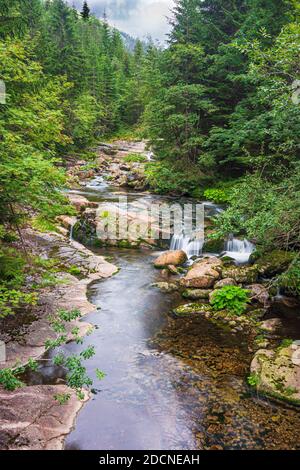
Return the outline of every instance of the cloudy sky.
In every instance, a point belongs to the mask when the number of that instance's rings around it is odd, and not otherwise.
[[[142,38],[150,34],[153,39],[164,41],[166,33],[170,30],[166,17],[170,15],[170,11],[174,4],[174,0],[88,0],[88,3],[93,13],[98,17],[102,17],[105,9],[110,24],[127,33],[135,37]],[[74,4],[77,8],[81,8],[83,0],[69,0],[69,4]]]

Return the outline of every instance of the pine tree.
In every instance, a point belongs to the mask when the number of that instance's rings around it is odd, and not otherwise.
[[[88,20],[90,17],[90,9],[87,3],[87,1],[84,1],[81,13],[80,13],[82,17],[84,20]]]

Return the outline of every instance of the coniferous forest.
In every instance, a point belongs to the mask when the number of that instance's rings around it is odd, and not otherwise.
[[[135,39],[112,27],[108,17],[96,18],[88,1],[79,9],[64,0],[0,0],[0,389],[1,393],[0,416],[4,450],[73,448],[74,441],[81,449],[300,449],[297,427],[300,423],[300,45],[300,5],[298,0],[177,0],[169,16],[170,32],[163,44],[153,39]],[[96,212],[108,222],[118,195],[125,193],[133,207],[149,200],[205,203],[204,242],[201,246],[183,232],[171,239],[169,246],[154,243],[151,237],[104,242],[96,231]],[[162,326],[158,321],[149,346],[177,361],[152,366],[144,359],[138,370],[128,338],[139,334],[134,311],[156,318],[159,312],[170,319]],[[94,381],[107,382],[106,414],[99,393],[93,413],[103,417],[103,430],[91,423],[91,441],[84,425],[90,404],[86,404]],[[147,389],[156,389],[160,404],[165,396],[176,408],[175,416],[192,411],[196,421],[187,432],[180,417],[176,422],[183,438],[164,428],[172,411],[166,404],[162,412]],[[91,331],[90,341],[85,337],[89,325],[79,320],[95,306],[107,313],[124,315],[103,325],[103,337]],[[25,431],[12,423],[29,420],[20,413],[24,390],[36,398],[28,409],[43,437],[38,439],[31,426]],[[162,423],[159,433],[135,404],[134,398],[143,396],[151,414],[160,413]],[[133,406],[145,428],[144,441],[126,416]],[[43,434],[55,409],[60,423],[72,423],[61,432],[53,426],[53,435]],[[6,418],[10,398],[16,391],[15,417]],[[120,418],[112,403],[114,399],[128,403]],[[104,423],[110,413],[113,428],[121,431],[112,438]],[[44,366],[49,359],[55,371],[50,381]],[[162,378],[177,382],[175,396]],[[123,366],[114,355],[114,344],[119,345]],[[131,378],[131,372],[144,387],[144,393]],[[132,277],[131,269],[142,272],[140,280]],[[112,300],[110,294],[114,288],[121,291]],[[79,408],[78,426],[72,427]],[[93,357],[93,370],[85,363]],[[133,362],[133,369],[119,376]],[[101,315],[91,324],[101,324]],[[130,215],[138,218],[136,208]],[[77,346],[68,350],[68,342]]]

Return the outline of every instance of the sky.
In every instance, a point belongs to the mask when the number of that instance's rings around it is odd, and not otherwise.
[[[105,9],[109,24],[135,37],[142,39],[149,35],[155,40],[162,42],[166,39],[166,35],[170,28],[166,16],[170,17],[170,11],[174,4],[174,0],[88,0],[92,13],[101,18]],[[74,4],[80,10],[83,0],[68,0],[70,4]]]

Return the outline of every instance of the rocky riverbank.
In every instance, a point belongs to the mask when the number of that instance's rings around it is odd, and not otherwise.
[[[189,325],[200,320],[222,332],[229,338],[233,336],[236,340],[242,336],[253,359],[249,369],[245,361],[240,365],[237,354],[234,367],[240,368],[252,387],[263,395],[295,405],[299,404],[300,376],[298,330],[286,333],[285,318],[294,315],[299,305],[296,299],[276,296],[273,279],[287,267],[291,260],[288,253],[275,252],[266,258],[253,259],[249,265],[237,266],[232,260],[211,255],[198,258],[189,266],[186,253],[181,250],[163,252],[154,262],[155,268],[160,269],[161,279],[152,286],[181,299],[170,313],[171,324],[178,338],[177,328],[186,330],[186,338],[192,337],[196,349],[190,352],[190,343],[182,344],[178,356],[187,360],[188,365],[194,368],[197,361],[207,368],[205,350],[199,361],[200,336],[190,330]],[[117,242],[103,237],[97,230],[95,219],[98,209],[106,220],[113,212],[116,205],[112,202],[90,200],[80,194],[71,191],[67,196],[77,212],[77,217],[61,216],[57,219],[59,233],[42,233],[29,228],[23,231],[24,242],[29,252],[45,259],[55,259],[60,267],[55,276],[58,282],[40,290],[38,304],[27,312],[15,318],[7,318],[0,335],[7,345],[7,361],[4,367],[13,367],[15,363],[26,364],[29,358],[40,359],[45,352],[45,340],[54,335],[48,318],[60,309],[79,309],[82,316],[94,311],[96,307],[87,300],[87,288],[92,281],[108,278],[117,272],[117,268],[70,237],[71,233],[85,245],[104,246],[119,248],[136,248],[148,250],[157,247],[157,241],[145,235]],[[12,392],[1,390],[0,446],[4,449],[62,449],[66,436],[70,433],[78,412],[89,397],[88,392],[80,402],[74,392],[64,384],[60,377],[54,383],[42,385],[31,385]],[[97,150],[97,158],[92,165],[82,161],[69,167],[69,175],[79,191],[91,178],[98,176],[105,177],[114,187],[138,190],[146,188],[143,172],[145,162],[132,160],[146,160],[147,154],[143,143],[127,144],[121,142],[113,145],[102,144]],[[225,309],[215,310],[210,303],[214,293],[226,286],[235,286],[247,290],[249,297],[246,311],[241,314],[235,314]],[[146,228],[147,223],[139,213],[140,201],[129,210],[129,222]],[[84,336],[92,326],[80,319],[71,324],[67,341],[72,340],[71,329],[77,327],[79,336]],[[170,333],[167,326],[167,334],[158,343],[163,350],[174,352],[174,346],[170,338]],[[70,393],[70,401],[60,406],[54,399],[54,394]],[[225,367],[228,371],[232,367],[229,351]],[[209,428],[217,425],[213,414]],[[188,381],[184,386],[192,388]]]
[[[300,333],[299,329],[294,331],[292,338],[285,338],[283,328],[284,316],[280,315],[278,300],[274,294],[274,277],[284,271],[291,260],[289,253],[279,252],[270,253],[265,257],[258,258],[252,265],[237,266],[228,257],[224,259],[212,256],[207,256],[197,260],[189,267],[185,266],[186,258],[184,251],[166,251],[154,261],[154,267],[163,269],[165,280],[153,285],[165,292],[179,292],[183,298],[194,302],[184,303],[173,309],[173,315],[178,318],[189,318],[200,316],[232,334],[242,333],[248,337],[249,346],[255,353],[249,372],[248,382],[260,393],[294,405],[300,404],[300,342],[296,336]],[[226,306],[226,297],[223,305],[215,307],[213,300],[217,292],[230,286],[235,286],[248,297],[243,311],[233,310]],[[234,289],[228,289],[227,298],[228,305],[235,294]],[[283,304],[287,302],[288,297],[282,297]]]
[[[88,301],[86,295],[88,285],[93,281],[100,278],[104,279],[117,272],[117,268],[108,262],[101,256],[97,256],[83,246],[65,236],[54,233],[41,233],[29,228],[23,231],[23,237],[27,250],[33,255],[38,255],[45,259],[54,259],[62,269],[55,272],[56,282],[51,286],[40,289],[38,303],[28,312],[6,319],[1,330],[1,339],[6,343],[6,362],[0,365],[5,368],[26,365],[29,359],[41,359],[45,352],[45,339],[53,339],[54,334],[49,318],[61,309],[68,311],[78,309],[83,317],[94,310],[95,306]],[[78,399],[75,392],[58,378],[56,383],[49,385],[26,386],[14,391],[1,390],[0,447],[4,449],[17,450],[59,449],[63,448],[65,436],[71,431],[78,412],[89,397],[89,393],[85,391],[83,400]],[[78,337],[82,337],[91,329],[91,325],[85,322],[80,318],[69,325],[67,331],[67,341],[73,339],[72,330],[76,328]],[[68,402],[61,405],[55,400],[54,395],[66,394],[70,395]],[[69,274],[76,270],[76,275]]]

